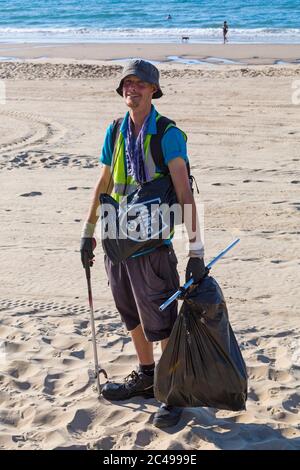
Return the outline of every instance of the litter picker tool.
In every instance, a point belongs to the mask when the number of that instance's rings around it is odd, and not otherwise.
[[[107,380],[107,374],[105,370],[99,367],[97,348],[94,315],[93,302],[91,282],[90,261],[86,252],[84,261],[86,278],[87,282],[88,290],[88,296],[90,311],[90,318],[92,337],[93,349],[95,369],[95,376],[97,385],[97,389],[99,398],[101,394],[100,375],[102,372]],[[96,241],[93,237],[93,251],[96,246]]]
[[[165,310],[168,306],[180,296],[185,294],[188,289],[194,282],[193,278],[192,278],[187,282],[178,290],[166,301],[161,305],[160,304],[159,310],[161,311]],[[210,261],[206,267],[206,273],[208,273],[212,266],[222,257],[237,244],[240,240],[241,239],[236,239],[222,251],[214,258]]]

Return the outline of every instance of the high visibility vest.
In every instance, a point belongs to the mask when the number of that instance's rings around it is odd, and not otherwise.
[[[133,176],[127,174],[125,148],[125,140],[123,134],[119,131],[115,141],[111,165],[113,182],[113,189],[111,195],[119,204],[123,197],[130,194],[137,189],[139,183],[135,179]],[[151,142],[152,134],[146,134],[144,142],[144,147],[145,163],[151,180],[159,178],[164,176],[164,173],[157,171],[155,162],[151,153]],[[161,115],[157,113],[156,123],[161,116]],[[169,127],[174,126],[174,124],[170,124],[165,130],[166,131]]]

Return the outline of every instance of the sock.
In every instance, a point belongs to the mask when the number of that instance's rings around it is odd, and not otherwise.
[[[139,365],[139,370],[143,373],[149,376],[153,376],[154,375],[155,363],[154,361],[154,363],[147,365]]]

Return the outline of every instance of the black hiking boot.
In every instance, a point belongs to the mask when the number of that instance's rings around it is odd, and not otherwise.
[[[136,371],[134,370],[126,377],[122,383],[109,382],[105,384],[102,390],[102,395],[105,399],[113,401],[124,400],[128,399],[135,396],[142,396],[145,398],[153,398],[154,396],[153,388],[154,376],[147,375],[140,371],[141,370]]]
[[[157,412],[154,414],[153,425],[159,428],[164,428],[174,426],[178,423],[181,417],[183,409],[179,407],[162,404]]]

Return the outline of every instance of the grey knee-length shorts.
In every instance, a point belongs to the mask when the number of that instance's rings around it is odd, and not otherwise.
[[[104,257],[105,266],[109,282],[117,309],[128,331],[135,329],[140,323],[143,327],[144,333],[148,341],[153,342],[162,340],[169,337],[172,329],[177,317],[177,302],[175,301],[167,308],[163,312],[159,311],[159,306],[173,294],[179,287],[179,276],[177,270],[177,258],[173,249],[172,245],[163,245],[151,253],[128,259],[114,266],[107,256]]]

